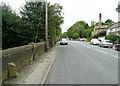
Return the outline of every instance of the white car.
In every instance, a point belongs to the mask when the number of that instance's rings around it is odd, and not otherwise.
[[[104,40],[100,42],[99,47],[105,47],[112,48],[113,46],[113,44],[111,40]]]
[[[68,45],[68,39],[64,38],[63,37],[60,41],[60,45]]]
[[[91,45],[99,45],[100,41],[97,39],[91,39],[90,44]]]

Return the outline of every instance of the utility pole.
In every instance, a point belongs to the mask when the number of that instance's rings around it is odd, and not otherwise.
[[[45,6],[46,4],[45,8],[46,7],[45,11],[46,11],[45,16],[46,20],[45,18],[45,24],[46,22],[45,27],[45,47],[47,52],[48,50],[48,9],[47,0],[46,1],[46,2]]]

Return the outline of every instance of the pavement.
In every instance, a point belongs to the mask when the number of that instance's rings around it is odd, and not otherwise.
[[[54,60],[52,68],[51,68],[47,78],[45,82],[45,84],[118,84],[118,60],[120,53],[112,48],[103,48],[98,46],[90,45],[89,42],[71,41],[70,40],[68,45],[60,45],[59,47],[59,51],[57,55],[55,60]]]
[[[26,66],[20,71],[19,70],[19,74],[16,78],[12,78],[3,82],[3,84],[44,84],[44,82],[47,76],[48,72],[50,69],[56,55],[58,51],[59,50],[57,45],[55,46],[54,47],[49,49],[48,52],[46,52],[39,56],[36,60],[32,62],[33,63]]]

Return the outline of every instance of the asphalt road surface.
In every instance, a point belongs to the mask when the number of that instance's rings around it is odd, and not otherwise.
[[[69,44],[67,45],[60,45],[59,47],[59,51],[56,57],[52,67],[50,71],[46,80],[45,84],[118,84],[118,51],[113,50],[115,49],[106,48],[102,48],[97,46],[91,45],[87,42],[73,41],[69,41]]]

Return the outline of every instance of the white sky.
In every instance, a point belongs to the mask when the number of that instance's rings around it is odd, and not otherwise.
[[[76,21],[83,20],[89,24],[90,26],[90,22],[93,21],[98,22],[99,20],[99,13],[102,13],[102,20],[103,22],[108,19],[110,19],[116,22],[118,21],[118,14],[115,9],[116,9],[118,4],[119,0],[47,0],[50,1],[52,3],[58,3],[63,6],[64,20],[64,24],[62,26],[62,32],[68,31],[66,30],[70,28],[69,27],[75,23]],[[25,0],[4,0],[4,2],[9,3],[12,7],[14,10],[18,11],[18,9],[16,8],[18,8],[24,4],[25,4]],[[2,0],[0,0],[1,3]]]

